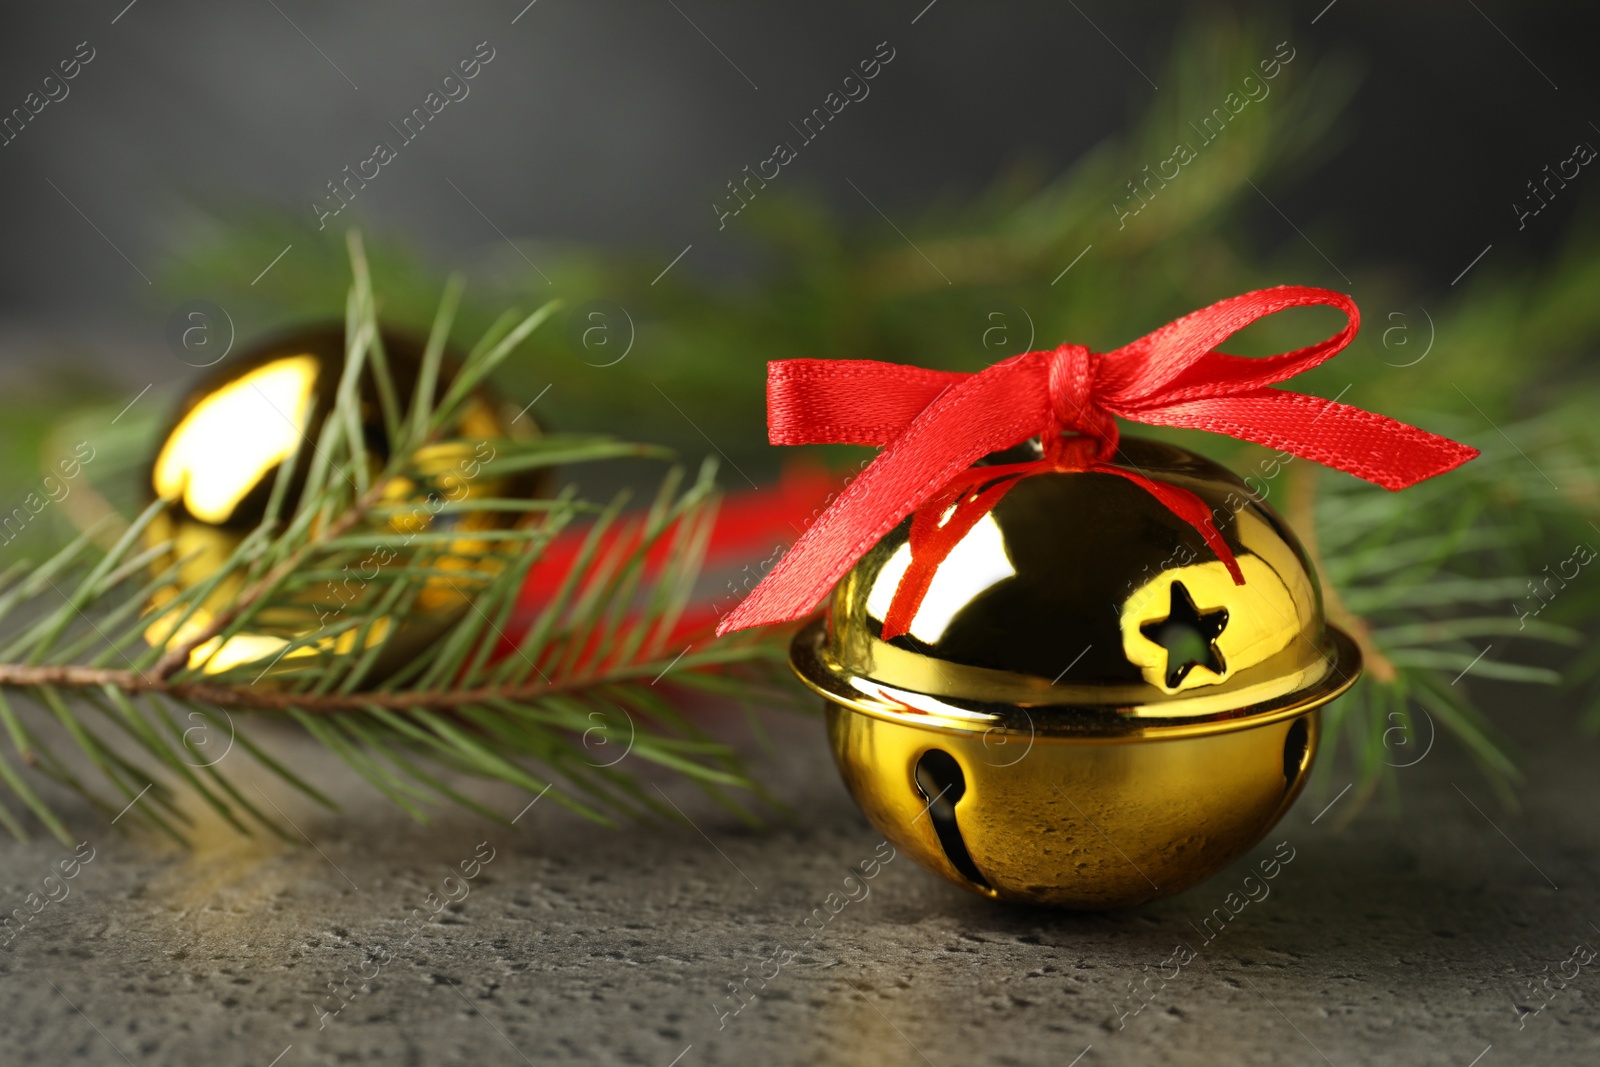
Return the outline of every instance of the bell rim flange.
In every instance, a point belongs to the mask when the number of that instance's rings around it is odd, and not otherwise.
[[[827,615],[820,614],[796,632],[790,647],[790,666],[802,683],[834,705],[874,718],[948,734],[1004,735],[1064,743],[1118,743],[1133,740],[1179,739],[1249,729],[1295,718],[1331,702],[1351,689],[1363,671],[1362,652],[1352,636],[1330,623],[1325,625],[1331,667],[1317,681],[1284,694],[1224,712],[1192,716],[1137,714],[1139,707],[1072,703],[1025,705],[934,695],[896,688],[830,669],[819,652],[826,637]],[[1029,707],[1041,713],[1037,722]]]

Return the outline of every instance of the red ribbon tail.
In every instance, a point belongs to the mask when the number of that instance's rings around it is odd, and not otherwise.
[[[994,471],[980,468],[968,473],[979,477],[962,476],[950,487],[915,512],[909,539],[910,561],[898,584],[882,623],[882,641],[891,640],[908,632],[940,566],[961,541],[1020,479],[1021,474],[1013,474],[973,495],[970,488],[994,476]]]
[[[1236,585],[1245,585],[1245,579],[1233,552],[1215,526],[1211,511],[1200,497],[1186,489],[1171,484],[1156,482],[1132,471],[1106,466],[1091,468],[1098,472],[1116,474],[1133,482],[1151,494],[1175,515],[1196,529],[1205,540],[1207,545],[1227,569]]]
[[[793,620],[807,614],[866,551],[937,490],[948,485],[981,456],[1006,448],[1040,432],[1048,406],[1043,376],[1031,359],[1008,360],[943,390],[888,445],[874,461],[802,536],[751,594],[718,624],[718,635],[757,625]],[[991,468],[989,476],[1004,474]]]

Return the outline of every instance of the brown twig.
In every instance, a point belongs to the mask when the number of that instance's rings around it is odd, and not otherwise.
[[[467,689],[374,691],[340,694],[302,694],[251,684],[221,684],[201,682],[176,682],[154,675],[128,670],[69,665],[34,666],[18,664],[0,664],[0,687],[24,688],[53,687],[84,689],[110,686],[128,693],[153,693],[179,700],[201,701],[228,708],[283,712],[292,709],[313,713],[351,712],[368,708],[449,710],[496,701],[532,702],[548,696],[655,677],[672,664],[659,660],[634,662],[605,672],[569,677],[559,681]]]

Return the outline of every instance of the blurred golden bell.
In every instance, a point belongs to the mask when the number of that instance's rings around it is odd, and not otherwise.
[[[170,504],[152,523],[146,536],[151,545],[172,541],[172,554],[154,564],[158,572],[177,564],[176,581],[152,596],[154,610],[213,576],[265,517],[280,467],[299,452],[280,514],[292,516],[345,367],[346,344],[343,326],[308,329],[277,338],[224,362],[185,398],[150,467],[149,492]],[[422,446],[415,455],[419,479],[394,478],[384,495],[384,512],[358,533],[472,532],[510,525],[499,511],[445,511],[426,506],[429,501],[547,495],[549,471],[495,477],[482,472],[497,439],[530,440],[540,435],[533,421],[482,387],[462,405],[443,441]],[[382,567],[394,562],[398,553],[378,553],[345,567],[340,579],[313,586],[276,610],[261,612],[244,631],[194,648],[188,665],[214,675],[271,658],[291,643],[328,627],[334,634],[290,650],[271,673],[291,673],[311,656],[349,653],[385,639],[387,617],[363,631],[341,628]],[[468,576],[486,551],[485,542],[467,537],[429,548],[431,570],[460,572],[424,581],[403,630],[393,636],[369,676],[381,678],[416,653],[463,612],[474,583]],[[180,610],[151,624],[145,636],[152,645],[178,645],[207,625],[242,593],[243,577],[237,574],[218,584],[185,622]],[[370,358],[358,383],[361,427],[371,475],[376,476],[390,455],[384,414]],[[407,336],[382,331],[381,340],[398,408],[408,410],[421,371],[423,346]],[[435,396],[442,396],[454,373],[454,361],[445,360]]]
[[[1247,581],[1238,586],[1195,530],[1135,483],[1111,474],[1048,472],[1025,477],[965,536],[938,568],[905,636],[882,641],[882,620],[910,557],[909,518],[867,552],[836,588],[827,612],[794,639],[791,661],[800,677],[827,700],[828,734],[845,783],[869,819],[891,842],[933,872],[988,897],[1090,910],[1129,906],[1195,886],[1258,843],[1297,799],[1319,743],[1319,708],[1352,685],[1362,666],[1355,642],[1325,622],[1317,579],[1296,536],[1229,471],[1185,449],[1125,436],[1115,462],[1156,481],[1183,487],[1207,502]]]

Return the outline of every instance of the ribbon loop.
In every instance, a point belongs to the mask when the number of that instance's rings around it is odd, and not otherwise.
[[[1347,345],[1359,328],[1359,311],[1347,295],[1315,287],[1284,286],[1238,295],[1192,313],[1103,356],[1075,343],[1017,356],[970,375],[867,361],[795,360],[769,363],[769,434],[774,444],[823,442],[882,444],[884,451],[802,536],[766,578],[718,627],[718,633],[804,617],[866,550],[914,510],[938,510],[913,522],[913,554],[924,544],[925,556],[906,571],[924,585],[963,527],[975,522],[1027,471],[1014,468],[966,472],[976,459],[1042,436],[1046,460],[1029,468],[1115,474],[1135,482],[1200,533],[1239,584],[1244,577],[1204,505],[1187,490],[1114,466],[1119,417],[1140,423],[1201,429],[1280,448],[1396,490],[1452,469],[1477,456],[1477,450],[1361,409],[1276,388],[1274,384],[1328,360]],[[1289,307],[1332,306],[1348,316],[1344,329],[1314,345],[1259,360],[1217,352],[1213,346],[1259,319]],[[910,585],[896,592],[893,620],[885,620],[885,640],[909,623],[921,595]],[[958,500],[961,523],[939,521]],[[966,498],[982,482],[992,487]]]

